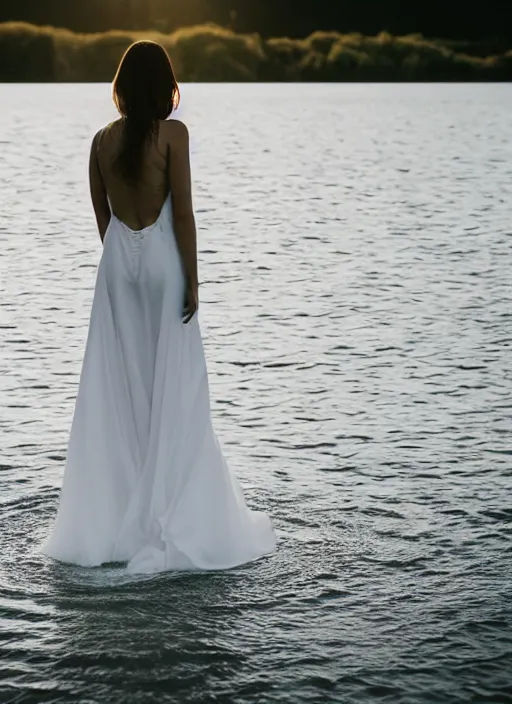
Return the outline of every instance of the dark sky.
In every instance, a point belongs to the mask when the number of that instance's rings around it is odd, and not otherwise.
[[[384,29],[396,34],[419,32],[429,37],[460,39],[499,39],[506,42],[512,41],[512,2],[508,0],[443,0],[328,0],[0,0],[0,21],[21,20],[67,27],[80,31],[98,31],[117,28],[147,28],[155,25],[168,31],[185,24],[213,21],[225,25],[232,23],[238,31],[259,32],[267,36],[305,36],[315,30],[357,31],[373,35]]]

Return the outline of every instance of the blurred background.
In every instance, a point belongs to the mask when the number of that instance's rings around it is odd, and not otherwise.
[[[421,3],[401,0],[338,2],[331,0],[303,1],[241,0],[91,0],[79,3],[65,0],[0,0],[0,80],[85,81],[109,80],[121,53],[140,32],[158,34],[176,63],[180,79],[188,81],[323,81],[509,80],[512,76],[512,11],[510,3],[435,0]]]
[[[166,32],[173,31],[183,26],[213,22],[241,32],[257,32],[265,36],[289,36],[302,38],[316,30],[377,34],[384,30],[394,34],[421,33],[429,37],[465,40],[497,39],[508,40],[512,34],[510,5],[497,0],[475,3],[462,0],[432,0],[420,3],[409,0],[367,0],[334,2],[330,0],[259,0],[253,3],[246,0],[188,0],[182,3],[175,0],[91,0],[81,3],[64,0],[2,0],[0,7],[0,20],[5,21],[19,20],[33,23],[66,27],[79,32],[95,32],[116,29],[159,29]]]

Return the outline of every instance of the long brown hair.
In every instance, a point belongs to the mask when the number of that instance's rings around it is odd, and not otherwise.
[[[154,41],[144,40],[133,43],[126,51],[122,58],[113,83],[113,100],[123,120],[123,131],[120,148],[115,161],[115,167],[123,179],[133,186],[140,181],[144,149],[148,141],[156,136],[158,121],[166,119],[179,104],[180,93],[170,59],[164,47]]]

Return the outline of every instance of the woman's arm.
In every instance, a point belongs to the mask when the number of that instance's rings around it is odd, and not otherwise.
[[[98,140],[100,132],[98,132],[93,139],[90,153],[89,170],[90,192],[99,232],[102,243],[111,217],[111,213],[106,191],[99,167],[97,149]]]
[[[184,322],[188,322],[192,318],[198,307],[198,275],[197,252],[197,238],[195,220],[193,209],[190,161],[189,150],[189,136],[187,127],[180,121],[172,120],[167,123],[168,129],[174,131],[169,141],[169,184],[172,198],[173,222],[177,244],[180,251],[187,280],[186,316]]]

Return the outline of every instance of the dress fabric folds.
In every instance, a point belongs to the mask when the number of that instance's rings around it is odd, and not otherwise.
[[[275,550],[275,536],[268,515],[248,509],[238,482],[225,460],[211,422],[207,369],[197,314],[187,325],[182,322],[185,281],[183,269],[172,226],[172,203],[169,195],[155,224],[136,232],[112,215],[105,237],[103,252],[98,269],[87,342],[70,436],[62,488],[56,521],[41,551],[56,559],[85,566],[95,566],[110,562],[125,561],[130,572],[154,572],[177,569],[227,569],[261,557]]]

